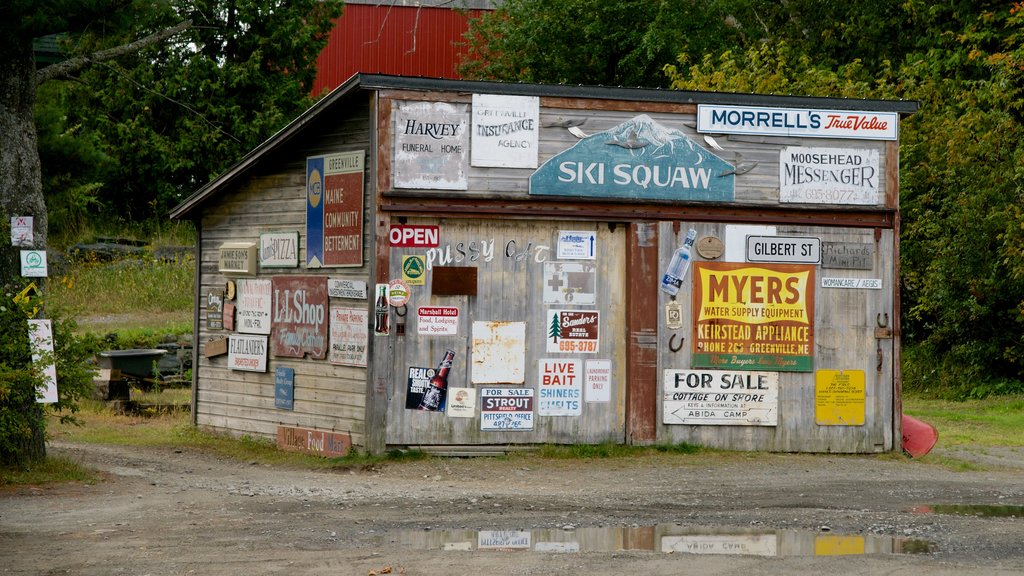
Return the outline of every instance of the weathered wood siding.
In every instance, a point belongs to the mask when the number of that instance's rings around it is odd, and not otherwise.
[[[591,222],[576,222],[433,219],[409,218],[408,224],[427,224],[440,226],[440,246],[428,258],[434,268],[441,264],[436,252],[445,253],[444,266],[477,268],[477,296],[439,296],[431,293],[431,272],[427,272],[425,286],[412,286],[403,336],[394,331],[386,337],[393,359],[388,384],[387,443],[405,445],[549,443],[593,443],[624,440],[625,337],[625,227]],[[454,418],[442,413],[406,409],[408,367],[435,368],[448,347],[456,351],[455,361],[448,381],[450,387],[504,387],[538,388],[538,361],[543,358],[579,358],[583,370],[586,360],[612,360],[612,387],[610,403],[583,402],[580,416],[542,416],[535,414],[540,391],[536,391],[533,431],[481,431],[479,396],[474,418]],[[544,263],[557,262],[555,241],[559,230],[590,231],[597,232],[597,260],[572,260],[596,264],[596,301],[595,305],[549,304],[543,303]],[[525,323],[525,350],[510,350],[525,357],[523,381],[494,384],[472,384],[471,379],[474,348],[472,338],[473,323],[483,321]],[[599,311],[600,339],[598,353],[568,354],[547,352],[548,312],[554,309]],[[417,335],[416,310],[422,306],[458,307],[460,315],[457,336]],[[422,248],[391,248],[391,278],[401,278],[402,255],[425,254]],[[493,247],[493,258],[470,259],[468,247],[472,241],[478,247],[484,242]],[[391,313],[392,327],[402,319]]]
[[[226,242],[246,241],[258,243],[261,234],[271,232],[299,232],[299,267],[259,269],[257,279],[286,275],[310,275],[361,280],[371,285],[372,251],[375,232],[372,222],[375,189],[372,168],[375,164],[370,132],[370,99],[363,98],[342,113],[328,115],[310,138],[288,147],[287,151],[267,160],[255,174],[239,182],[202,211],[198,293],[202,304],[211,290],[223,290],[228,280],[239,278],[218,272],[219,247]],[[269,357],[265,374],[227,369],[227,356],[204,357],[206,341],[227,337],[232,331],[207,329],[204,306],[199,306],[198,362],[196,366],[194,419],[197,425],[234,434],[274,438],[279,425],[349,433],[355,446],[364,446],[367,368],[334,365],[325,360]],[[365,151],[363,256],[363,267],[309,269],[305,268],[306,244],[305,159],[309,156],[359,150]],[[294,401],[292,410],[275,408],[275,369],[281,365],[294,369]],[[330,306],[369,307],[369,301],[331,299]]]

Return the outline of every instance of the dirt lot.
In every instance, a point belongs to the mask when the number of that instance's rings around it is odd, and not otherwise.
[[[681,455],[631,459],[553,461],[531,457],[457,459],[437,458],[354,472],[326,473],[268,467],[190,452],[57,443],[48,448],[102,471],[106,481],[92,486],[74,484],[0,492],[0,574],[145,575],[363,575],[387,573],[412,575],[689,574],[824,574],[864,575],[889,574],[1024,574],[1024,452],[1014,449],[943,455],[974,459],[984,470],[961,471],[901,457],[758,454]],[[1016,518],[948,513],[950,505],[989,505],[995,513],[1016,507]]]

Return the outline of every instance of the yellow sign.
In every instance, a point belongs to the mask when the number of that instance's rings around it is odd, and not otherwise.
[[[408,285],[425,285],[425,276],[426,268],[423,256],[415,255],[403,256],[402,267],[403,278]]]
[[[866,548],[864,536],[850,536],[826,535],[824,536],[818,536],[815,540],[815,556],[857,555],[861,555],[865,554]]]
[[[816,422],[820,425],[845,425],[849,426],[864,425],[865,421],[866,399],[865,372],[860,370],[837,371],[833,370],[818,370],[815,375],[815,396]]]

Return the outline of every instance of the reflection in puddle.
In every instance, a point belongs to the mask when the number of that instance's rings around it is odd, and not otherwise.
[[[403,531],[380,536],[377,543],[395,545],[424,550],[475,551],[525,551],[563,553],[587,551],[610,552],[630,550],[672,553],[770,556],[809,556],[930,553],[936,550],[933,543],[923,540],[873,535],[843,535],[795,530],[761,531],[711,531],[670,524],[660,524],[653,526],[631,527],[584,527],[567,529]]]
[[[912,512],[924,514],[943,514],[988,517],[998,517],[1017,518],[1024,517],[1024,506],[1014,505],[943,505],[929,505],[919,506],[912,508]]]

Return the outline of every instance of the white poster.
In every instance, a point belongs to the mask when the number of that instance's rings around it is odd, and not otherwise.
[[[476,390],[472,388],[452,387],[448,389],[447,400],[446,413],[448,417],[471,418],[476,415]]]
[[[587,262],[564,262],[550,261],[544,263],[543,303],[559,305],[581,305],[592,306],[596,304],[597,268],[595,264]]]
[[[260,234],[259,255],[259,263],[261,268],[293,268],[298,266],[299,254],[298,232],[275,232]]]
[[[233,334],[228,337],[228,369],[257,372],[266,372],[268,353],[268,338],[263,336]]]
[[[723,261],[728,262],[746,262],[746,248],[748,236],[772,236],[776,235],[776,227],[768,225],[727,225],[725,228],[725,256]]]
[[[583,384],[582,361],[574,359],[559,359],[549,358],[538,360],[538,376],[537,415],[542,416],[578,416],[582,414],[582,398]]]
[[[366,367],[368,363],[369,314],[367,308],[330,307],[330,344],[328,361],[333,364],[361,367]]]
[[[479,321],[472,324],[472,383],[477,384],[495,384],[499,383],[510,384],[521,384],[525,382],[526,326],[523,322]]]
[[[271,316],[273,291],[271,279],[238,279],[236,283],[237,292],[236,297],[236,330],[241,333],[260,334],[269,335],[271,331]]]
[[[509,388],[481,388],[479,392],[481,399],[480,430],[485,431],[525,431],[534,429],[534,389],[523,387]]]
[[[34,363],[41,362],[43,353],[50,354],[54,353],[54,345],[51,320],[47,319],[28,319],[30,347]],[[40,390],[41,396],[37,397],[37,402],[50,404],[58,402],[58,396],[55,365],[51,357],[43,367],[43,383]]]
[[[11,245],[15,247],[31,247],[34,241],[33,230],[33,216],[11,216]]]
[[[454,335],[458,335],[459,315],[459,309],[456,307],[419,307],[417,310],[417,334],[429,336]]]
[[[472,166],[488,167],[538,168],[539,97],[478,94],[474,94],[472,110]]]
[[[587,360],[585,363],[584,398],[586,402],[601,402],[606,403],[611,401],[612,375],[612,365],[611,360],[603,359],[601,360]]]
[[[837,204],[844,205],[872,205],[884,203],[880,190],[880,155],[877,149],[816,148],[801,147],[786,147],[780,151],[780,202],[787,203]]]
[[[778,404],[779,372],[769,372],[710,370],[687,370],[665,369],[663,384],[663,424],[762,426],[776,426],[778,418]]]
[[[20,250],[21,270],[21,277],[48,277],[47,254],[45,250]]]
[[[468,186],[469,132],[470,119],[467,104],[452,104],[440,102],[399,102],[394,110],[394,163],[392,173],[392,184],[395,188],[418,189],[466,190]]]

